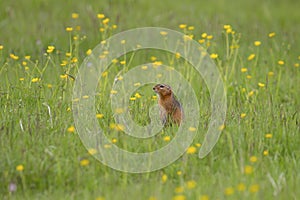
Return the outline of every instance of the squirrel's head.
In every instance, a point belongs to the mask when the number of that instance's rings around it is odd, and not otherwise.
[[[163,97],[168,96],[172,94],[172,90],[170,86],[165,84],[158,84],[154,86],[153,89],[160,97]]]

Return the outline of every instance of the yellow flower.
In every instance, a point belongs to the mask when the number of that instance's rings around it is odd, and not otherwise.
[[[265,133],[265,138],[269,138],[268,139],[272,138],[272,134],[270,133],[266,134]]]
[[[244,168],[244,172],[245,174],[249,174],[253,173],[253,167],[249,165],[246,165]]]
[[[182,171],[178,170],[180,171],[177,171],[177,175],[179,176],[182,175]]]
[[[178,52],[176,53],[175,54],[175,58],[179,59],[181,56],[182,55]]]
[[[108,18],[107,18],[103,20],[102,19],[102,23],[105,25],[107,25],[109,23],[110,19]]]
[[[197,184],[196,181],[192,180],[189,181],[188,180],[186,184],[188,189],[192,189],[196,187]]]
[[[96,118],[99,119],[103,118],[105,116],[102,114],[98,113],[97,115],[96,113]]]
[[[221,131],[225,129],[225,125],[224,124],[220,126],[219,127],[220,132]]]
[[[185,196],[183,195],[177,195],[173,197],[172,200],[186,200]]]
[[[250,61],[254,59],[255,58],[255,54],[250,54],[247,59],[249,60],[247,61]]]
[[[71,108],[69,107],[65,110],[69,112],[70,110],[71,112]],[[52,88],[52,85],[51,86]]]
[[[205,42],[205,39],[202,39],[198,40],[199,43],[202,44]]]
[[[241,68],[241,72],[243,72],[243,73],[248,71],[247,68]]]
[[[122,79],[123,81],[123,75],[122,77],[121,75],[117,77],[117,80],[121,81]]]
[[[241,113],[240,117],[243,118],[247,117],[246,116],[246,113]]]
[[[139,86],[142,84],[139,82],[135,83],[134,82],[134,86],[138,87]]]
[[[132,101],[135,101],[136,99],[136,97],[130,97],[131,102]]]
[[[97,200],[105,200],[105,198],[101,196],[100,196],[95,199]]]
[[[0,50],[1,50],[5,47],[3,45],[0,45]]]
[[[188,30],[194,30],[195,27],[194,26],[190,26],[189,25]]]
[[[26,61],[22,61],[22,65],[25,66],[27,65],[27,62]]]
[[[250,97],[254,95],[254,91],[251,91],[248,93],[248,97]]]
[[[202,33],[201,36],[204,40],[207,36],[207,33]]]
[[[280,65],[284,65],[286,63],[282,60],[279,60],[278,63]]]
[[[156,67],[163,65],[162,64],[162,62],[160,61],[155,61],[154,63],[153,61],[153,66]]]
[[[188,131],[189,130],[191,132],[195,132],[197,129],[194,127],[189,127]]]
[[[157,98],[157,96],[155,95],[151,97],[153,98],[151,99],[156,100]]]
[[[247,75],[246,77],[247,79],[251,79],[253,77],[251,75]]]
[[[231,25],[224,25],[223,27],[225,30],[230,29],[231,29]]]
[[[25,57],[26,60],[30,60],[31,56],[28,55],[26,56]]]
[[[209,196],[207,195],[201,195],[199,199],[200,200],[209,200]]]
[[[18,79],[21,81],[24,81],[25,79],[23,77]]]
[[[68,63],[69,62],[65,60],[64,59],[60,65],[62,66],[66,66]]]
[[[228,28],[227,30],[226,28],[226,33],[229,34],[230,33],[234,33],[232,30],[232,28]]]
[[[178,187],[176,187],[174,191],[176,193],[180,193],[184,192],[184,187],[180,186]]]
[[[276,35],[275,32],[272,32],[268,34],[268,37],[271,38],[275,36]]]
[[[73,28],[71,27],[66,27],[65,31],[66,30],[68,32],[72,32],[73,30]]]
[[[19,57],[12,53],[10,54],[10,58],[12,58],[14,60],[18,60],[19,58]]]
[[[258,86],[262,88],[266,86],[265,85],[264,83],[260,83],[259,81]]]
[[[35,83],[41,80],[40,79],[40,78],[34,78],[30,81],[32,82]]]
[[[295,63],[294,66],[294,67],[298,68],[300,65],[299,63]]]
[[[201,143],[196,143],[197,148],[198,147],[201,147]]]
[[[170,141],[171,137],[170,136],[166,136],[162,139],[167,142]]]
[[[269,152],[268,150],[264,150],[263,153],[264,156],[266,156],[270,153]]]
[[[92,52],[91,48],[90,50],[89,48],[86,52],[86,55],[90,55]]]
[[[188,26],[185,24],[180,24],[179,27],[180,29],[184,29]]]
[[[115,138],[113,138],[112,141],[112,143],[117,143],[117,139]]]
[[[122,65],[125,65],[126,63],[126,61],[124,60],[122,61],[120,61],[121,66]]]
[[[214,53],[213,53],[209,56],[213,59],[214,59],[218,58],[218,54]]]
[[[192,154],[196,153],[197,149],[195,148],[197,147],[191,146],[187,149],[187,154]]]
[[[273,76],[274,74],[274,72],[270,71],[269,73],[268,71],[268,76]]]
[[[183,37],[184,41],[188,41],[193,39],[194,35],[190,34],[191,35],[184,35]]]
[[[115,129],[117,131],[124,131],[125,127],[124,125],[120,124],[116,124]]]
[[[245,191],[246,187],[243,183],[241,183],[237,185],[237,190],[240,191]]]
[[[261,44],[261,42],[259,41],[255,41],[254,44],[256,46],[260,46]]]
[[[81,167],[82,166],[86,166],[89,165],[90,161],[87,159],[82,159],[80,162]]]
[[[213,39],[213,35],[207,35],[206,39],[207,38],[209,40]]]
[[[81,99],[78,98],[76,98],[71,101],[76,102],[77,102]]]
[[[152,57],[151,55],[150,60],[153,62],[157,60],[157,57],[153,56]]]
[[[70,133],[74,133],[75,132],[75,128],[72,124],[72,126],[71,126],[66,130]]]
[[[73,57],[71,61],[73,63],[77,63],[78,62],[78,58],[74,57]]]
[[[161,178],[162,182],[165,183],[166,182],[168,178],[166,174],[163,174]]]
[[[63,79],[67,79],[68,77],[68,75],[66,74],[62,75],[60,75],[60,78]]]
[[[79,14],[77,13],[72,13],[72,18],[75,19],[79,18]]]
[[[163,36],[165,36],[169,33],[165,31],[161,31],[160,34]]]
[[[259,191],[259,185],[258,184],[254,184],[250,186],[249,190],[251,193],[255,193]]]
[[[21,172],[22,171],[24,170],[24,166],[22,165],[17,165],[16,168],[16,170]]]
[[[226,189],[225,187],[224,194],[228,196],[235,194],[234,193],[234,188],[232,187],[227,187]]]
[[[153,196],[150,196],[148,200],[157,200],[157,198]]]
[[[141,98],[142,97],[137,91],[137,94],[136,92],[134,96],[137,98]]]
[[[52,53],[54,51],[55,47],[53,46],[48,46],[47,49],[47,53]]]
[[[114,64],[118,63],[119,62],[118,59],[113,59],[112,62]]]
[[[87,95],[82,96],[83,99],[88,99],[90,97]]]
[[[173,197],[172,200],[186,200],[186,197],[183,195],[177,195]]]
[[[97,18],[101,19],[105,18],[105,15],[101,13],[99,13],[98,15],[97,13]]]
[[[108,75],[108,71],[106,71],[101,74],[102,77],[106,77]]]
[[[92,148],[88,150],[88,153],[91,155],[93,155],[97,153],[97,150],[93,148]]]
[[[255,156],[251,156],[250,158],[250,162],[254,163],[257,162],[258,158]]]
[[[127,42],[125,40],[121,40],[121,44],[125,44]]]

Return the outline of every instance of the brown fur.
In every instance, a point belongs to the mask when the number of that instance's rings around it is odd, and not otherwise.
[[[175,124],[180,125],[181,121],[182,121],[183,111],[181,106],[179,102],[174,95],[170,86],[163,84],[158,84],[153,87],[153,90],[158,94],[159,98],[158,103],[160,107],[160,117],[164,125],[175,123]]]

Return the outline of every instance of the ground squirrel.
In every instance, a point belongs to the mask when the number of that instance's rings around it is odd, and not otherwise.
[[[160,109],[160,117],[163,124],[164,125],[169,125],[173,123],[180,125],[183,115],[183,111],[182,107],[179,102],[176,98],[172,91],[171,87],[168,85],[162,84],[158,84],[153,87],[153,90],[157,93],[159,97],[158,102]]]

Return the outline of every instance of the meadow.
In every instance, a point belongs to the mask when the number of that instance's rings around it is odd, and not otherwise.
[[[300,38],[299,11],[300,2],[295,0],[237,1],[230,0],[198,1],[178,1],[164,0],[142,1],[134,0],[118,1],[114,0],[90,1],[26,0],[28,1],[0,1],[0,161],[0,199],[92,199],[96,200],[125,199],[139,199],[156,200],[165,199],[182,200],[193,199],[202,200],[225,199],[300,199],[300,136],[300,99]],[[192,38],[204,47],[218,67],[225,85],[227,96],[227,112],[220,139],[212,151],[205,158],[199,159],[198,155],[210,118],[211,110],[209,93],[201,76],[197,75],[194,69],[179,56],[155,50],[128,54],[114,61],[109,70],[102,74],[96,101],[96,117],[100,125],[114,144],[121,148],[137,152],[151,151],[162,147],[170,142],[176,133],[177,128],[167,128],[152,139],[137,139],[123,134],[124,127],[120,124],[115,123],[109,101],[112,93],[112,85],[116,77],[143,63],[161,63],[172,66],[188,80],[196,93],[200,109],[200,122],[196,137],[191,145],[179,159],[165,168],[146,173],[129,173],[117,171],[103,164],[93,157],[95,150],[85,148],[77,132],[73,117],[72,96],[74,83],[79,67],[87,56],[91,54],[94,47],[114,34],[133,28],[150,26],[164,27],[181,32]],[[149,123],[148,111],[151,106],[156,104],[157,98],[152,90],[153,85],[147,84],[131,95],[130,102],[130,112],[134,121],[142,126]]]

